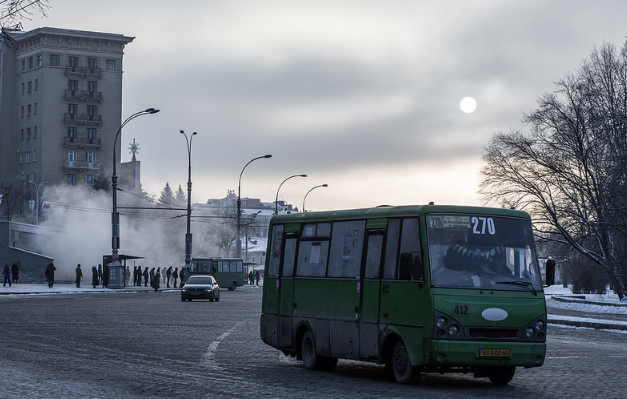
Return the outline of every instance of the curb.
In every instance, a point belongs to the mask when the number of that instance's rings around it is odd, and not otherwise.
[[[593,321],[589,319],[583,319],[579,320],[576,318],[565,318],[558,316],[548,314],[548,324],[564,325],[569,326],[577,327],[590,328],[600,330],[608,330],[627,331],[627,323],[623,324],[609,320],[599,320]]]

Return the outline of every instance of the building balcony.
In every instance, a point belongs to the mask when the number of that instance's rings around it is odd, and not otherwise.
[[[65,160],[64,163],[64,169],[67,170],[81,171],[90,170],[101,170],[101,164],[97,162],[77,161],[73,161]]]
[[[69,90],[65,90],[65,101],[89,101],[102,102],[103,98],[102,92],[93,92],[81,90],[71,90],[67,89]]]
[[[64,137],[64,148],[72,148],[93,149],[101,149],[101,138],[73,137]]]
[[[64,123],[69,124],[75,124],[93,126],[102,126],[102,115],[92,115],[78,114],[64,113]]]
[[[66,77],[74,77],[96,79],[102,79],[102,68],[77,67],[67,66],[65,71]]]

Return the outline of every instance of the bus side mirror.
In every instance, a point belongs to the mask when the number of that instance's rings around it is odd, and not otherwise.
[[[555,261],[552,259],[547,259],[546,264],[546,268],[545,273],[546,285],[549,286],[553,285],[555,280]]]
[[[421,257],[419,252],[412,252],[410,253],[401,253],[400,256],[399,279],[404,280],[416,280],[421,281],[424,279],[423,268]]]

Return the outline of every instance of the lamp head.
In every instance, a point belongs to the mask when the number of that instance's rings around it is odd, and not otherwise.
[[[323,184],[322,187],[328,187],[328,184]]]
[[[273,156],[270,154],[268,154],[263,157],[265,158],[270,158]]]
[[[197,135],[197,132],[193,132],[192,135],[193,137],[193,135]]]
[[[184,130],[180,130],[180,133],[183,134],[184,134]]]

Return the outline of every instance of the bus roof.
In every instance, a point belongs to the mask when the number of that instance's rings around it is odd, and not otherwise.
[[[438,205],[420,205],[388,206],[386,205],[373,208],[368,208],[314,212],[286,214],[284,215],[277,215],[272,218],[272,223],[287,222],[300,222],[342,219],[365,218],[382,218],[424,214],[427,213],[474,213],[496,215],[515,217],[530,219],[528,212],[510,209],[470,206]]]

